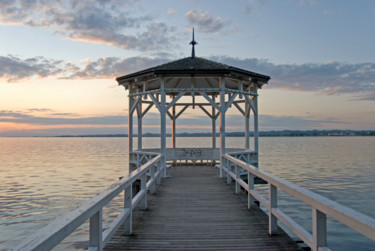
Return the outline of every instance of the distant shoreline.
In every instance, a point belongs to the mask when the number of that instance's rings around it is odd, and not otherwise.
[[[259,132],[259,137],[339,137],[362,136],[375,136],[375,130],[284,130],[280,131],[263,131]],[[94,135],[67,135],[51,136],[47,136],[47,137],[128,137],[128,134],[96,134]],[[177,133],[175,137],[211,137],[212,133]],[[244,132],[230,132],[225,134],[228,137],[243,137],[245,136]],[[142,137],[160,137],[160,134],[156,133],[145,133]],[[253,136],[253,132],[250,132],[250,136]],[[167,134],[167,137],[171,137],[171,134]],[[216,136],[218,137],[220,136],[217,132]],[[36,136],[37,137],[46,137],[46,136]],[[135,138],[138,135],[134,135]]]

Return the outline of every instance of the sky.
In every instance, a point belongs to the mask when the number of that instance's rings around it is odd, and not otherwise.
[[[0,0],[0,136],[38,136],[127,133],[128,93],[114,81],[116,77],[189,56],[191,52],[191,30],[195,27],[196,56],[271,76],[271,80],[259,92],[259,128],[264,131],[289,129],[293,130],[332,129],[375,130],[375,2],[371,0],[352,1],[320,0],[239,0],[235,1],[219,0],[139,0],[74,0],[60,1],[38,0]],[[196,109],[189,109],[177,122],[177,132],[210,132],[210,119]],[[143,132],[159,132],[157,110],[151,110],[145,119]],[[228,131],[240,131],[243,126],[242,115],[231,112],[226,126]]]

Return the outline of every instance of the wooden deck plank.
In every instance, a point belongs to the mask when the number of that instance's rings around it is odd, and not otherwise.
[[[297,244],[290,239],[283,231],[279,230],[278,234],[272,237],[268,235],[268,217],[259,208],[249,211],[243,197],[234,194],[233,185],[226,185],[225,180],[218,177],[214,168],[205,166],[173,166],[171,172],[172,177],[165,179],[157,189],[155,195],[149,195],[148,208],[145,212],[136,208],[133,214],[133,236],[123,236],[121,229],[116,233],[106,246],[104,250],[300,250]]]

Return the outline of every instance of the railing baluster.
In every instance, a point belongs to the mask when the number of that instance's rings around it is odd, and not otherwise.
[[[255,198],[251,195],[250,191],[254,190],[254,181],[255,175],[250,172],[248,172],[248,190],[249,188],[248,197],[248,209],[252,209],[255,205]]]
[[[126,208],[130,210],[129,216],[127,218],[124,223],[124,235],[131,235],[132,233],[132,184],[131,184],[125,188],[124,193],[124,206],[125,210]]]
[[[103,249],[102,244],[102,209],[100,209],[100,210],[90,217],[89,236],[89,244],[90,250],[96,250],[100,251]]]
[[[271,235],[276,233],[277,231],[277,218],[272,214],[272,210],[273,208],[277,208],[277,187],[271,184],[269,184],[269,209],[268,207],[269,213],[269,234]]]
[[[312,218],[312,222],[313,242],[313,248],[312,246],[313,251],[318,251],[320,246],[321,247],[325,247],[327,244],[327,231],[326,227],[327,225],[326,214],[325,214],[318,210],[314,208],[312,210],[313,215]]]

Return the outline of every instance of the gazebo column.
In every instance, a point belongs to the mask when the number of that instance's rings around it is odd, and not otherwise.
[[[175,149],[176,147],[176,108],[174,104],[172,107],[172,121],[171,119],[172,127],[172,148]]]
[[[225,177],[225,173],[222,169],[226,167],[226,159],[224,158],[225,152],[226,154],[225,147],[225,114],[226,110],[225,97],[225,78],[221,76],[220,81],[220,177]]]
[[[250,127],[250,105],[245,97],[245,149],[247,149],[247,151],[250,147],[249,133]]]
[[[165,167],[166,164],[166,101],[165,82],[165,78],[161,78],[160,83],[160,122],[161,134],[160,132],[161,138],[161,142],[160,146],[161,152],[161,164]],[[166,177],[166,167],[165,169],[164,167],[164,172],[163,177]]]
[[[256,153],[256,162],[257,160],[256,166],[259,167],[259,144],[258,137],[259,139],[258,122],[258,112],[259,114],[258,107],[258,99],[256,94],[252,99],[253,100],[254,108],[255,111],[253,111],[254,113],[254,149]]]
[[[216,119],[215,108],[216,107],[212,106],[212,118],[211,116],[212,124],[212,148],[215,149],[216,147]],[[215,95],[212,95],[212,99],[214,103],[215,101]]]
[[[138,150],[141,151],[143,147],[142,146],[142,98],[140,95],[140,99],[137,106],[137,110],[138,126],[138,131],[137,135],[138,139]]]
[[[129,99],[128,118],[128,141],[129,159],[129,166],[128,164],[129,169],[129,173],[131,173],[133,170],[132,163],[133,155],[132,157],[133,149],[133,113],[131,109],[133,105],[134,99],[131,95],[133,92],[133,87],[131,84],[129,87]]]

